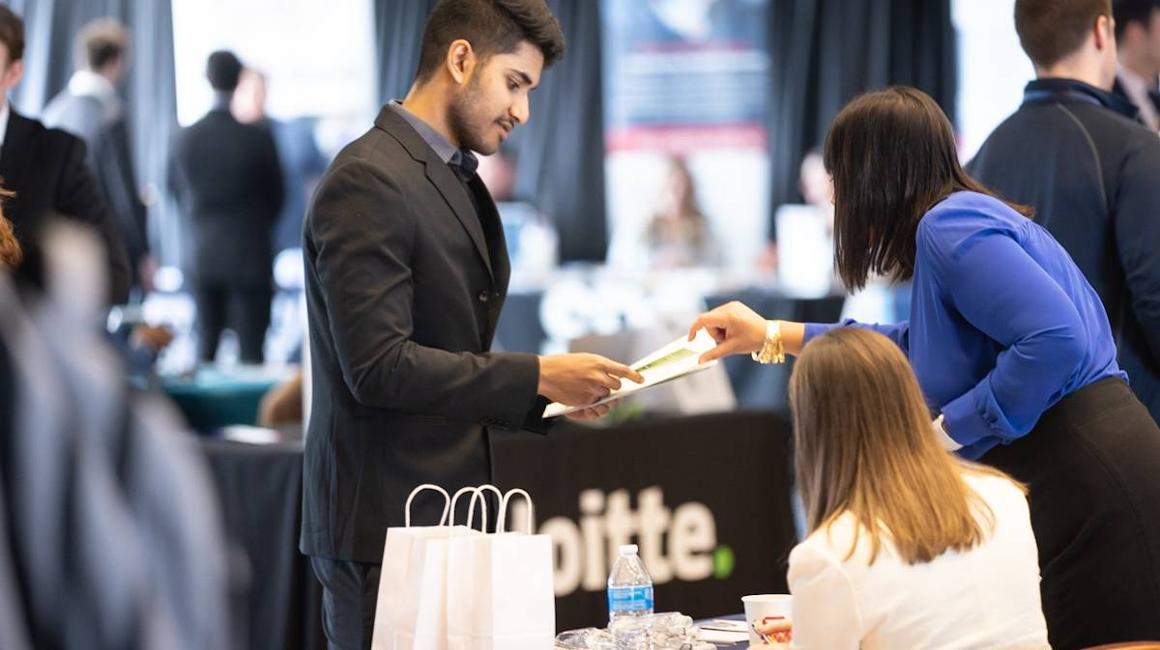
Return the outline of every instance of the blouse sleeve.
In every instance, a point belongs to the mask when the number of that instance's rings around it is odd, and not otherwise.
[[[875,331],[891,339],[901,349],[904,354],[909,354],[909,321],[892,324],[873,324],[861,323],[852,319],[847,319],[837,323],[804,323],[804,343],[808,343],[814,338],[834,329],[844,327],[853,327]]]
[[[985,231],[960,243],[945,256],[941,277],[955,307],[965,320],[1001,346],[994,368],[969,390],[942,407],[946,429],[953,438],[965,446],[994,435],[1006,441],[1023,436],[1031,430],[1049,404],[1051,396],[1063,388],[1085,355],[1084,323],[1068,296],[1026,251],[1007,232]]]
[[[795,547],[789,558],[788,584],[793,597],[792,608],[793,641],[790,648],[806,650],[821,649],[858,649],[862,635],[862,621],[854,590],[840,564],[822,551],[806,543]]]

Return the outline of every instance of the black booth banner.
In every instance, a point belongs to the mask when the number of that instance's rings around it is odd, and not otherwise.
[[[739,612],[743,594],[786,592],[786,561],[796,539],[790,505],[790,438],[788,422],[771,412],[719,414],[642,422],[599,430],[562,425],[546,437],[526,434],[493,433],[494,476],[500,489],[523,488],[535,498],[538,532],[552,536],[557,622],[559,630],[607,624],[606,581],[619,545],[635,543],[655,584],[656,611],[680,611],[696,618]],[[512,521],[522,521],[522,503],[516,503]]]

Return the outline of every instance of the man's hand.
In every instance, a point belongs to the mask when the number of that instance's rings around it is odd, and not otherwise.
[[[643,376],[624,365],[595,354],[578,353],[540,356],[540,375],[537,393],[551,400],[569,406],[580,406],[590,404],[603,399],[621,387],[621,377],[637,383],[644,383]]]
[[[568,419],[582,422],[594,420],[601,418],[605,415],[619,403],[619,400],[615,400],[565,415]]]

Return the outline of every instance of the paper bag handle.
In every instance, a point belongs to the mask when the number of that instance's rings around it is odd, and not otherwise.
[[[506,528],[507,508],[513,496],[521,496],[526,500],[528,508],[526,521],[528,534],[534,534],[534,504],[529,494],[525,491],[519,488],[515,488],[508,491],[503,497],[498,515],[498,520],[496,526],[496,532],[501,533],[506,532]]]
[[[504,494],[495,486],[490,484],[486,484],[478,487],[479,494],[482,501],[485,492],[491,492],[495,494],[497,499],[497,504],[502,505]],[[487,533],[486,505],[484,509],[485,518],[482,531]],[[499,524],[497,520],[496,529],[498,531]]]
[[[468,506],[468,515],[466,527],[473,528],[476,499],[479,499],[483,517],[480,532],[487,532],[489,519],[486,501],[484,497],[484,492],[492,492],[497,496],[497,503],[502,504],[504,494],[495,485],[486,484],[474,488],[470,487],[461,488],[450,500],[450,516],[449,525],[455,526],[456,506],[459,498],[470,491],[473,495]]]
[[[432,484],[422,484],[412,490],[405,504],[405,527],[411,527],[411,506],[414,499],[418,494],[426,490],[431,490],[436,491],[443,495],[445,501],[442,514],[437,525],[442,526],[447,522],[449,514],[451,500],[447,491],[440,487]]]
[[[471,493],[472,495],[468,505],[468,511],[466,525],[467,528],[473,528],[475,509],[475,504],[478,500],[480,504],[482,515],[482,526],[485,533],[488,520],[486,500],[481,497],[481,488],[465,487],[457,491],[452,497],[450,503],[450,517],[448,525],[455,527],[456,509],[456,505],[459,498],[466,493]]]

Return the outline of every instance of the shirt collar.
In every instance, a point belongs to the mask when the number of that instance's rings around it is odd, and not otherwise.
[[[1117,80],[1124,95],[1140,109],[1141,115],[1150,128],[1157,129],[1157,88],[1156,79],[1150,80],[1125,67],[1120,66],[1117,71]]]
[[[69,91],[74,95],[87,96],[95,96],[103,101],[116,98],[116,90],[112,83],[104,77],[91,71],[81,70],[74,73],[68,84]]]
[[[0,147],[2,147],[4,143],[10,115],[10,109],[6,98],[0,97]]]
[[[91,71],[85,70],[79,70],[73,74],[68,83],[68,90],[70,94],[80,97],[92,97],[98,101],[103,110],[105,121],[112,121],[120,117],[122,110],[121,102],[114,86],[108,79]]]
[[[233,93],[231,92],[215,91],[210,111],[213,112],[230,112]]]
[[[1098,105],[1135,120],[1139,112],[1138,108],[1126,99],[1075,79],[1055,78],[1042,78],[1031,81],[1025,88],[1024,104],[1045,101],[1056,101],[1063,98],[1069,98]]]
[[[420,118],[407,109],[397,100],[391,100],[389,104],[390,108],[400,115],[421,137],[442,160],[449,165],[461,167],[470,173],[474,172],[475,168],[478,164],[476,157],[469,151],[457,148],[441,134]]]

